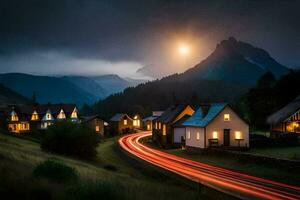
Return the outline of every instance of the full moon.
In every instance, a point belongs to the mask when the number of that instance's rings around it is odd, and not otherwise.
[[[190,53],[190,48],[188,47],[189,46],[183,45],[178,47],[178,51],[180,55],[184,56]]]

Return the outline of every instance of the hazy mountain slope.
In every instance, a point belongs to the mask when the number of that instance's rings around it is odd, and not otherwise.
[[[242,42],[238,41],[232,37],[227,40],[225,40],[218,44],[214,52],[204,60],[194,67],[188,70],[182,74],[182,78],[187,80],[196,79],[221,80],[229,82],[235,82],[247,84],[251,84],[252,85],[256,83],[259,77],[268,71],[271,71],[277,78],[284,74],[288,73],[288,68],[280,64],[269,55],[265,50],[254,47],[252,45]]]
[[[128,81],[124,79],[123,79],[117,75],[104,75],[100,76],[97,76],[91,77],[93,80],[97,82],[100,86],[106,90],[106,92],[108,95],[120,92],[124,90],[126,88],[133,85],[133,84]]]
[[[84,103],[92,103],[98,99],[96,97],[84,91],[75,85],[61,78],[52,77],[44,76],[37,76],[18,73],[9,73],[7,74],[0,74],[0,83],[13,90],[19,93],[28,98],[31,98],[34,92],[36,94],[36,98],[39,103],[49,103],[47,102],[56,103],[75,103],[81,105]]]
[[[23,96],[0,84],[0,105],[15,104],[23,104],[29,102],[29,100]]]
[[[90,94],[97,97],[98,99],[102,99],[106,97],[107,95],[105,89],[99,84],[94,80],[90,78],[81,76],[64,76],[62,78],[68,81],[69,81],[81,89]]]

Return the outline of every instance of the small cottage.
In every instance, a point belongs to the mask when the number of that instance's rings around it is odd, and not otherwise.
[[[295,133],[300,134],[300,94],[297,98],[267,118],[267,122],[270,126],[271,132],[272,134],[289,133]]]
[[[121,134],[128,133],[134,129],[133,123],[133,119],[128,116],[127,114],[121,113],[116,113],[110,120],[110,124],[111,132],[114,134]]]
[[[82,116],[81,118],[81,122],[85,124],[91,128],[91,129],[95,131],[95,133],[100,134],[102,136],[104,136],[106,127],[108,125],[107,122],[106,122],[97,115],[93,116]]]
[[[135,114],[137,115],[134,115],[132,119],[133,119],[133,124],[134,128],[138,128],[138,129],[142,127],[142,120],[139,114]]]
[[[175,142],[174,131],[174,125],[180,120],[187,115],[190,116],[194,113],[194,111],[192,107],[188,105],[183,104],[179,104],[170,107],[159,117],[154,120],[153,121],[153,132],[152,136],[154,141],[156,141],[162,145],[176,145],[177,141],[177,139]],[[176,138],[180,137],[181,139],[181,135],[179,136],[177,135],[181,133],[176,133]]]
[[[218,103],[216,104],[212,104],[204,105],[200,106],[195,113],[182,124],[185,128],[185,144],[188,149],[199,148],[201,149],[211,147],[242,147],[249,148],[249,126],[228,104],[224,103]]]
[[[154,120],[160,116],[162,115],[163,111],[153,111],[151,116],[148,117],[143,119],[142,122],[143,120],[143,129],[146,130],[151,131],[153,128],[153,120]]]

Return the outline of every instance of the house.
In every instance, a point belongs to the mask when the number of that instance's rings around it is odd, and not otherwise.
[[[110,120],[110,127],[113,134],[121,134],[128,133],[134,129],[133,123],[133,119],[128,116],[127,114],[121,113],[116,113]]]
[[[268,117],[267,119],[267,123],[270,124],[271,130],[271,132],[273,135],[277,133],[295,133],[300,134],[300,94],[296,99]]]
[[[160,116],[162,115],[163,111],[153,111],[151,116],[148,117],[143,119],[142,122],[143,122],[143,126],[144,130],[146,130],[151,131],[153,128],[153,120],[154,120]]]
[[[133,127],[136,128],[141,128],[142,126],[142,120],[139,114],[135,114],[137,115],[134,115],[132,119],[133,119]]]
[[[216,147],[220,146],[225,147],[242,147],[249,148],[249,126],[228,104],[224,103],[216,103],[214,104],[209,104],[200,106],[193,115],[189,118],[182,124],[185,128],[186,136],[185,140],[186,148],[189,149],[199,148],[202,149],[215,146]]]
[[[20,105],[8,106],[6,114],[8,117],[8,131],[15,133],[21,133],[28,132],[36,130],[41,130],[46,129],[55,122],[61,120],[69,120],[75,122],[79,122],[78,111],[75,104],[46,104],[42,105]]]
[[[193,108],[191,108],[191,106],[183,104],[179,104],[170,107],[159,117],[154,120],[153,121],[153,132],[152,136],[153,141],[156,141],[162,145],[166,146],[167,145],[176,145],[177,141],[177,139],[175,142],[174,131],[174,124],[187,115],[191,116],[194,112]]]
[[[81,117],[81,121],[84,125],[85,124],[93,130],[95,131],[95,133],[99,134],[103,137],[106,131],[106,127],[108,126],[108,123],[106,122],[101,118],[97,115],[93,115],[95,116],[83,116]]]

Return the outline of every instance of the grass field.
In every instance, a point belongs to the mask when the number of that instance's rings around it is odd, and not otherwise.
[[[277,158],[286,159],[300,160],[300,146],[296,146],[292,147],[278,147],[260,148],[252,148],[248,153],[256,154],[261,155],[273,157]]]
[[[100,143],[97,150],[98,154],[97,160],[90,163],[62,156],[46,153],[41,151],[38,143],[6,135],[0,134],[0,180],[7,180],[0,183],[0,194],[9,191],[9,194],[30,199],[42,199],[98,199],[102,197],[105,199],[154,199],[158,200],[171,199],[232,199],[220,193],[209,189],[199,192],[177,183],[168,178],[161,178],[157,180],[155,176],[146,175],[130,165],[126,160],[122,158],[122,154],[116,150],[117,147],[115,138],[109,139]],[[35,166],[49,158],[61,161],[67,165],[76,169],[80,176],[80,182],[72,184],[60,184],[54,183],[48,180],[35,180],[31,175]]]
[[[175,149],[171,150],[165,150],[169,153],[189,159],[196,161],[205,163],[237,171],[256,176],[287,183],[296,185],[300,185],[300,171],[292,171],[287,169],[277,168],[276,166],[272,167],[254,163],[242,161],[235,158],[232,158],[215,155],[216,156],[201,154],[191,154],[183,150],[179,149]]]

